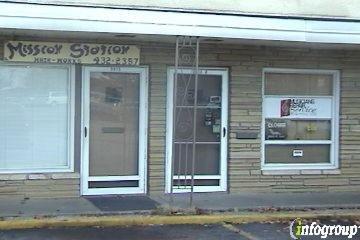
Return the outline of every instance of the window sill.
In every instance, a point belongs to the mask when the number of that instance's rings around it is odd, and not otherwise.
[[[0,169],[0,175],[11,174],[15,175],[16,174],[43,174],[62,173],[72,173],[74,172],[74,168],[73,165],[69,166],[56,168],[36,169],[12,169],[8,170],[4,169]]]
[[[291,169],[286,170],[280,169],[276,170],[272,169],[273,170],[262,170],[262,175],[337,175],[341,174],[341,170],[339,169],[333,169],[315,170],[308,169],[306,170],[289,170]]]
[[[79,179],[81,174],[77,173],[73,173],[75,172],[69,173],[64,172],[62,173],[28,173],[30,174],[22,173],[23,174],[15,173],[11,174],[7,173],[0,173],[0,181],[8,181],[33,180],[52,180],[71,179]]]

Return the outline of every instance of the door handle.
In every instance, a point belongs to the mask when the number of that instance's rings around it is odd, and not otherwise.
[[[85,127],[84,130],[84,135],[86,139],[87,136],[87,127]]]
[[[227,136],[226,135],[226,127],[223,127],[223,137]]]

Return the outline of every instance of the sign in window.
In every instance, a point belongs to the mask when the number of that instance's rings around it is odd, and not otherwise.
[[[333,168],[337,166],[337,159],[338,103],[338,71],[295,70],[291,69],[265,69],[264,74],[263,113],[263,168],[268,169],[274,169],[278,168],[283,169]]]

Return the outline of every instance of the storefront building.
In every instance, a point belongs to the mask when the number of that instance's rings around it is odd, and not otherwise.
[[[0,174],[0,197],[74,197],[84,195],[129,194],[159,194],[189,192],[192,183],[194,192],[327,192],[360,190],[360,48],[360,24],[355,21],[301,18],[288,19],[233,15],[215,15],[209,10],[206,14],[98,7],[44,5],[0,2]]]

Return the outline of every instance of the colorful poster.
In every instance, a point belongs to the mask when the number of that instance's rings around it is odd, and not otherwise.
[[[317,114],[317,108],[320,107],[316,105],[316,101],[315,99],[303,98],[296,98],[292,99],[287,99],[281,100],[280,105],[281,108],[280,113],[281,117],[288,116],[296,116],[303,115],[308,116]]]
[[[332,104],[332,97],[312,98],[308,98],[296,97],[292,98],[270,97],[266,97],[264,100],[264,108],[266,118],[331,118],[333,105]]]

